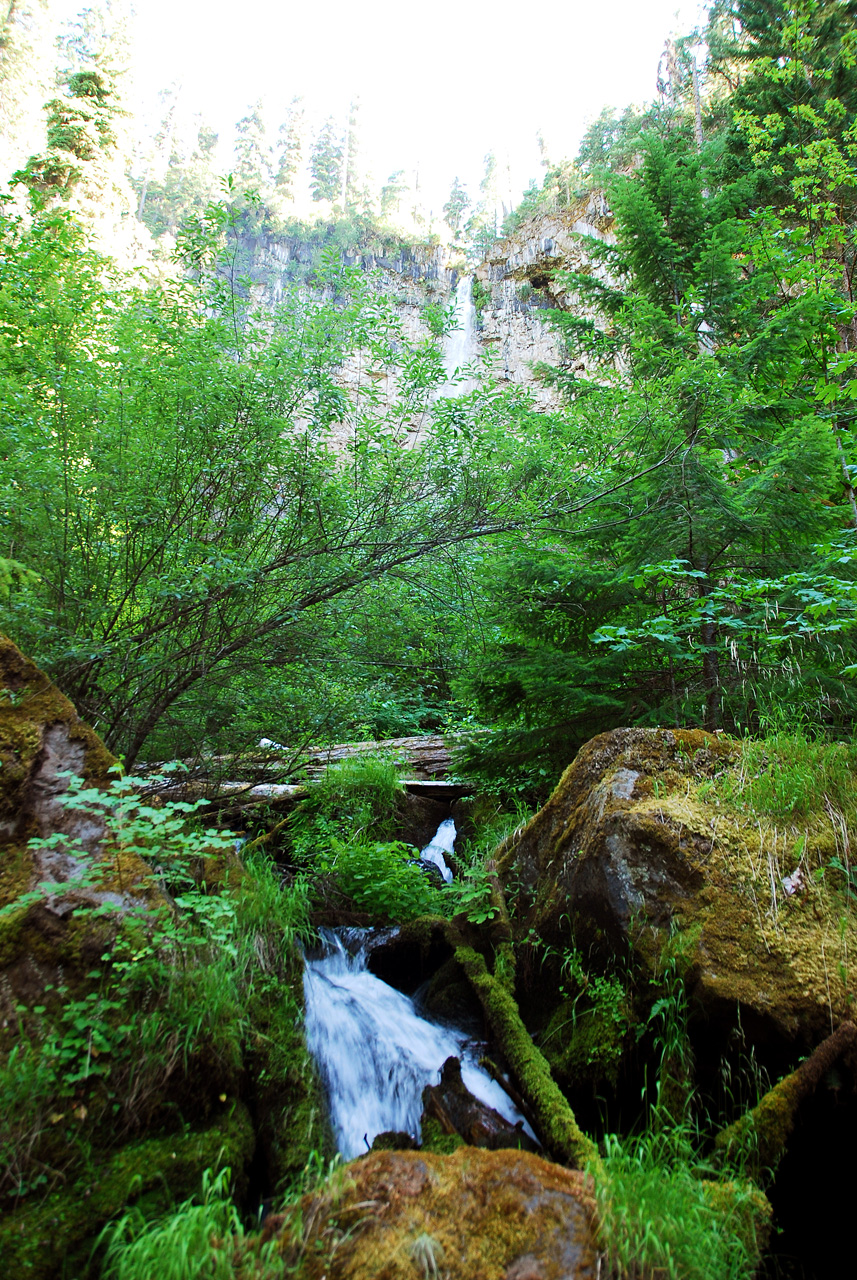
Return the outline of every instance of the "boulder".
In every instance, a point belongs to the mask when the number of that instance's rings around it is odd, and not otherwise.
[[[591,966],[633,967],[643,981],[660,977],[666,956],[679,957],[693,1017],[722,1043],[724,1033],[739,1026],[754,1044],[804,1050],[818,1043],[849,1011],[847,958],[857,944],[854,912],[844,913],[834,885],[824,874],[827,859],[821,851],[796,880],[789,878],[804,846],[797,830],[779,832],[778,856],[772,855],[771,836],[757,815],[738,810],[715,780],[734,766],[741,746],[728,738],[699,731],[619,729],[593,739],[582,748],[542,810],[498,851],[497,860],[521,939],[532,931],[557,954],[573,945]]]
[[[72,982],[97,966],[110,936],[127,914],[144,911],[164,899],[153,878],[151,868],[134,852],[111,846],[102,818],[91,811],[63,806],[71,774],[84,778],[89,786],[107,787],[115,760],[91,728],[82,721],[67,698],[7,637],[0,634],[0,974],[0,1019],[13,1026],[16,1003],[32,1005],[42,1000],[46,987]],[[31,840],[46,842],[33,847]]]
[[[266,1220],[265,1237],[277,1239],[284,1254],[303,1257],[302,1274],[309,1280],[357,1278],[364,1280],[413,1280],[414,1275],[439,1276],[458,1280],[595,1280],[598,1264],[592,1206],[584,1188],[584,1176],[522,1151],[489,1151],[464,1146],[451,1155],[398,1151],[373,1152],[347,1165],[339,1188],[305,1198],[294,1212]],[[298,1221],[306,1225],[301,1239],[296,1230]]]
[[[474,1097],[463,1082],[460,1060],[451,1056],[443,1065],[439,1083],[425,1087],[422,1094],[423,1112],[422,1127],[426,1120],[434,1121],[443,1135],[450,1136],[456,1135],[469,1145],[496,1150],[506,1148],[537,1151],[539,1146],[524,1130],[522,1122],[514,1125],[495,1110]]]

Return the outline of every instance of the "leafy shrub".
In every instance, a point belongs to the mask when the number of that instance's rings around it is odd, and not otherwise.
[[[358,843],[338,841],[334,838],[319,864],[321,870],[335,876],[338,887],[359,907],[400,923],[421,915],[438,911],[442,903],[439,890],[433,887],[423,870],[414,862],[415,849],[399,841]]]

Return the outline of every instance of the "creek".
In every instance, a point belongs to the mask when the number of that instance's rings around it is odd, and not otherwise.
[[[339,1151],[347,1160],[366,1152],[376,1135],[388,1131],[406,1132],[419,1141],[423,1088],[439,1081],[442,1064],[451,1056],[460,1058],[463,1083],[475,1097],[514,1123],[522,1119],[501,1087],[478,1065],[479,1049],[461,1029],[435,1023],[419,1013],[417,1000],[398,991],[371,973],[368,967],[371,951],[393,937],[395,930],[321,929],[321,955],[307,958],[304,977],[307,1044],[319,1068],[329,1103],[331,1121]]]

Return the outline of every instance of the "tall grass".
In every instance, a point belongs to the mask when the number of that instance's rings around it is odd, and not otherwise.
[[[239,1274],[252,1275],[255,1280],[271,1280],[284,1274],[284,1266],[271,1245],[256,1252],[251,1270],[238,1267],[246,1241],[243,1224],[229,1194],[230,1171],[228,1167],[214,1176],[209,1169],[204,1175],[201,1194],[182,1203],[176,1210],[148,1222],[137,1210],[127,1213],[103,1232],[99,1243],[107,1246],[101,1272],[103,1280],[182,1280],[231,1280]]]
[[[688,1131],[682,1127],[657,1127],[641,1136],[623,1139],[611,1134],[604,1139],[604,1157],[595,1177],[595,1192],[600,1232],[610,1276],[623,1280],[746,1280],[755,1275],[760,1250],[755,1237],[754,1218],[760,1195],[751,1184],[719,1184],[714,1196],[704,1180],[707,1170],[695,1155]],[[729,1194],[729,1209],[724,1209],[724,1190]]]
[[[857,808],[857,744],[812,739],[800,730],[789,732],[778,730],[763,739],[745,741],[737,769],[724,776],[717,788],[724,798],[775,820],[805,821],[822,814],[831,805],[847,814],[853,814]]]

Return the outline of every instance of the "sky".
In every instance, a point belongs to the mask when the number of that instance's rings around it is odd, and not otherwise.
[[[606,105],[640,104],[654,97],[658,63],[668,34],[688,32],[702,17],[700,0],[546,0],[536,6],[493,0],[433,0],[425,6],[394,0],[240,0],[135,0],[135,84],[140,103],[155,103],[158,90],[180,82],[183,98],[225,137],[250,105],[261,97],[275,120],[293,96],[300,95],[317,121],[329,113],[344,119],[349,100],[360,98],[361,165],[381,183],[396,169],[419,170],[427,205],[440,208],[456,175],[476,194],[485,154],[492,149],[510,176],[515,196],[541,174],[536,136],[542,132],[551,161],[573,156],[587,123]]]

